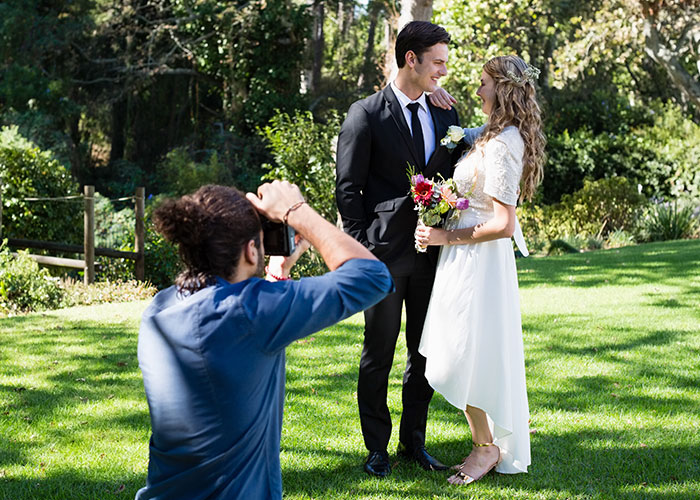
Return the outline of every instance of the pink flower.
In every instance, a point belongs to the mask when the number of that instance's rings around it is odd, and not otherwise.
[[[421,174],[418,174],[411,176],[411,184],[415,186],[416,185],[419,183],[425,182],[425,179],[423,175]]]
[[[449,186],[443,186],[441,189],[441,193],[442,199],[446,201],[451,208],[455,208],[458,201],[458,197],[456,193],[453,192]]]

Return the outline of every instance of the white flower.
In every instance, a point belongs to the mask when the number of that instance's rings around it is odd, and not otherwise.
[[[454,149],[460,141],[464,139],[465,135],[465,129],[456,125],[453,125],[448,127],[446,135],[441,141],[440,144],[446,147],[450,150]]]
[[[450,137],[451,141],[457,143],[464,138],[465,134],[464,129],[455,125],[451,125],[453,126],[448,127],[447,134]]]

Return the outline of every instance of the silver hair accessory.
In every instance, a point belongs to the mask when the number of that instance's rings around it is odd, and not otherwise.
[[[517,76],[514,72],[510,70],[506,73],[509,78],[514,82],[519,85],[529,82],[534,85],[539,77],[540,73],[539,69],[527,63],[527,68],[523,72],[523,76]]]

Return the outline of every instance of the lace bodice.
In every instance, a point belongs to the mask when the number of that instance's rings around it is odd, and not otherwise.
[[[523,165],[524,143],[517,128],[513,126],[508,126],[499,135],[489,140],[486,144],[474,149],[460,159],[455,168],[454,178],[460,193],[467,193],[471,191],[469,208],[461,213],[460,220],[468,218],[472,226],[474,221],[484,221],[493,217],[493,198],[509,205],[516,205],[518,197],[518,191]]]

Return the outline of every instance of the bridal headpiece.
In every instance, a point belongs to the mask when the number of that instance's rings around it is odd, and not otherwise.
[[[523,72],[522,76],[518,76],[511,70],[507,71],[506,74],[510,80],[519,85],[523,85],[524,83],[528,82],[534,85],[539,77],[540,73],[539,69],[527,63],[527,68]]]

